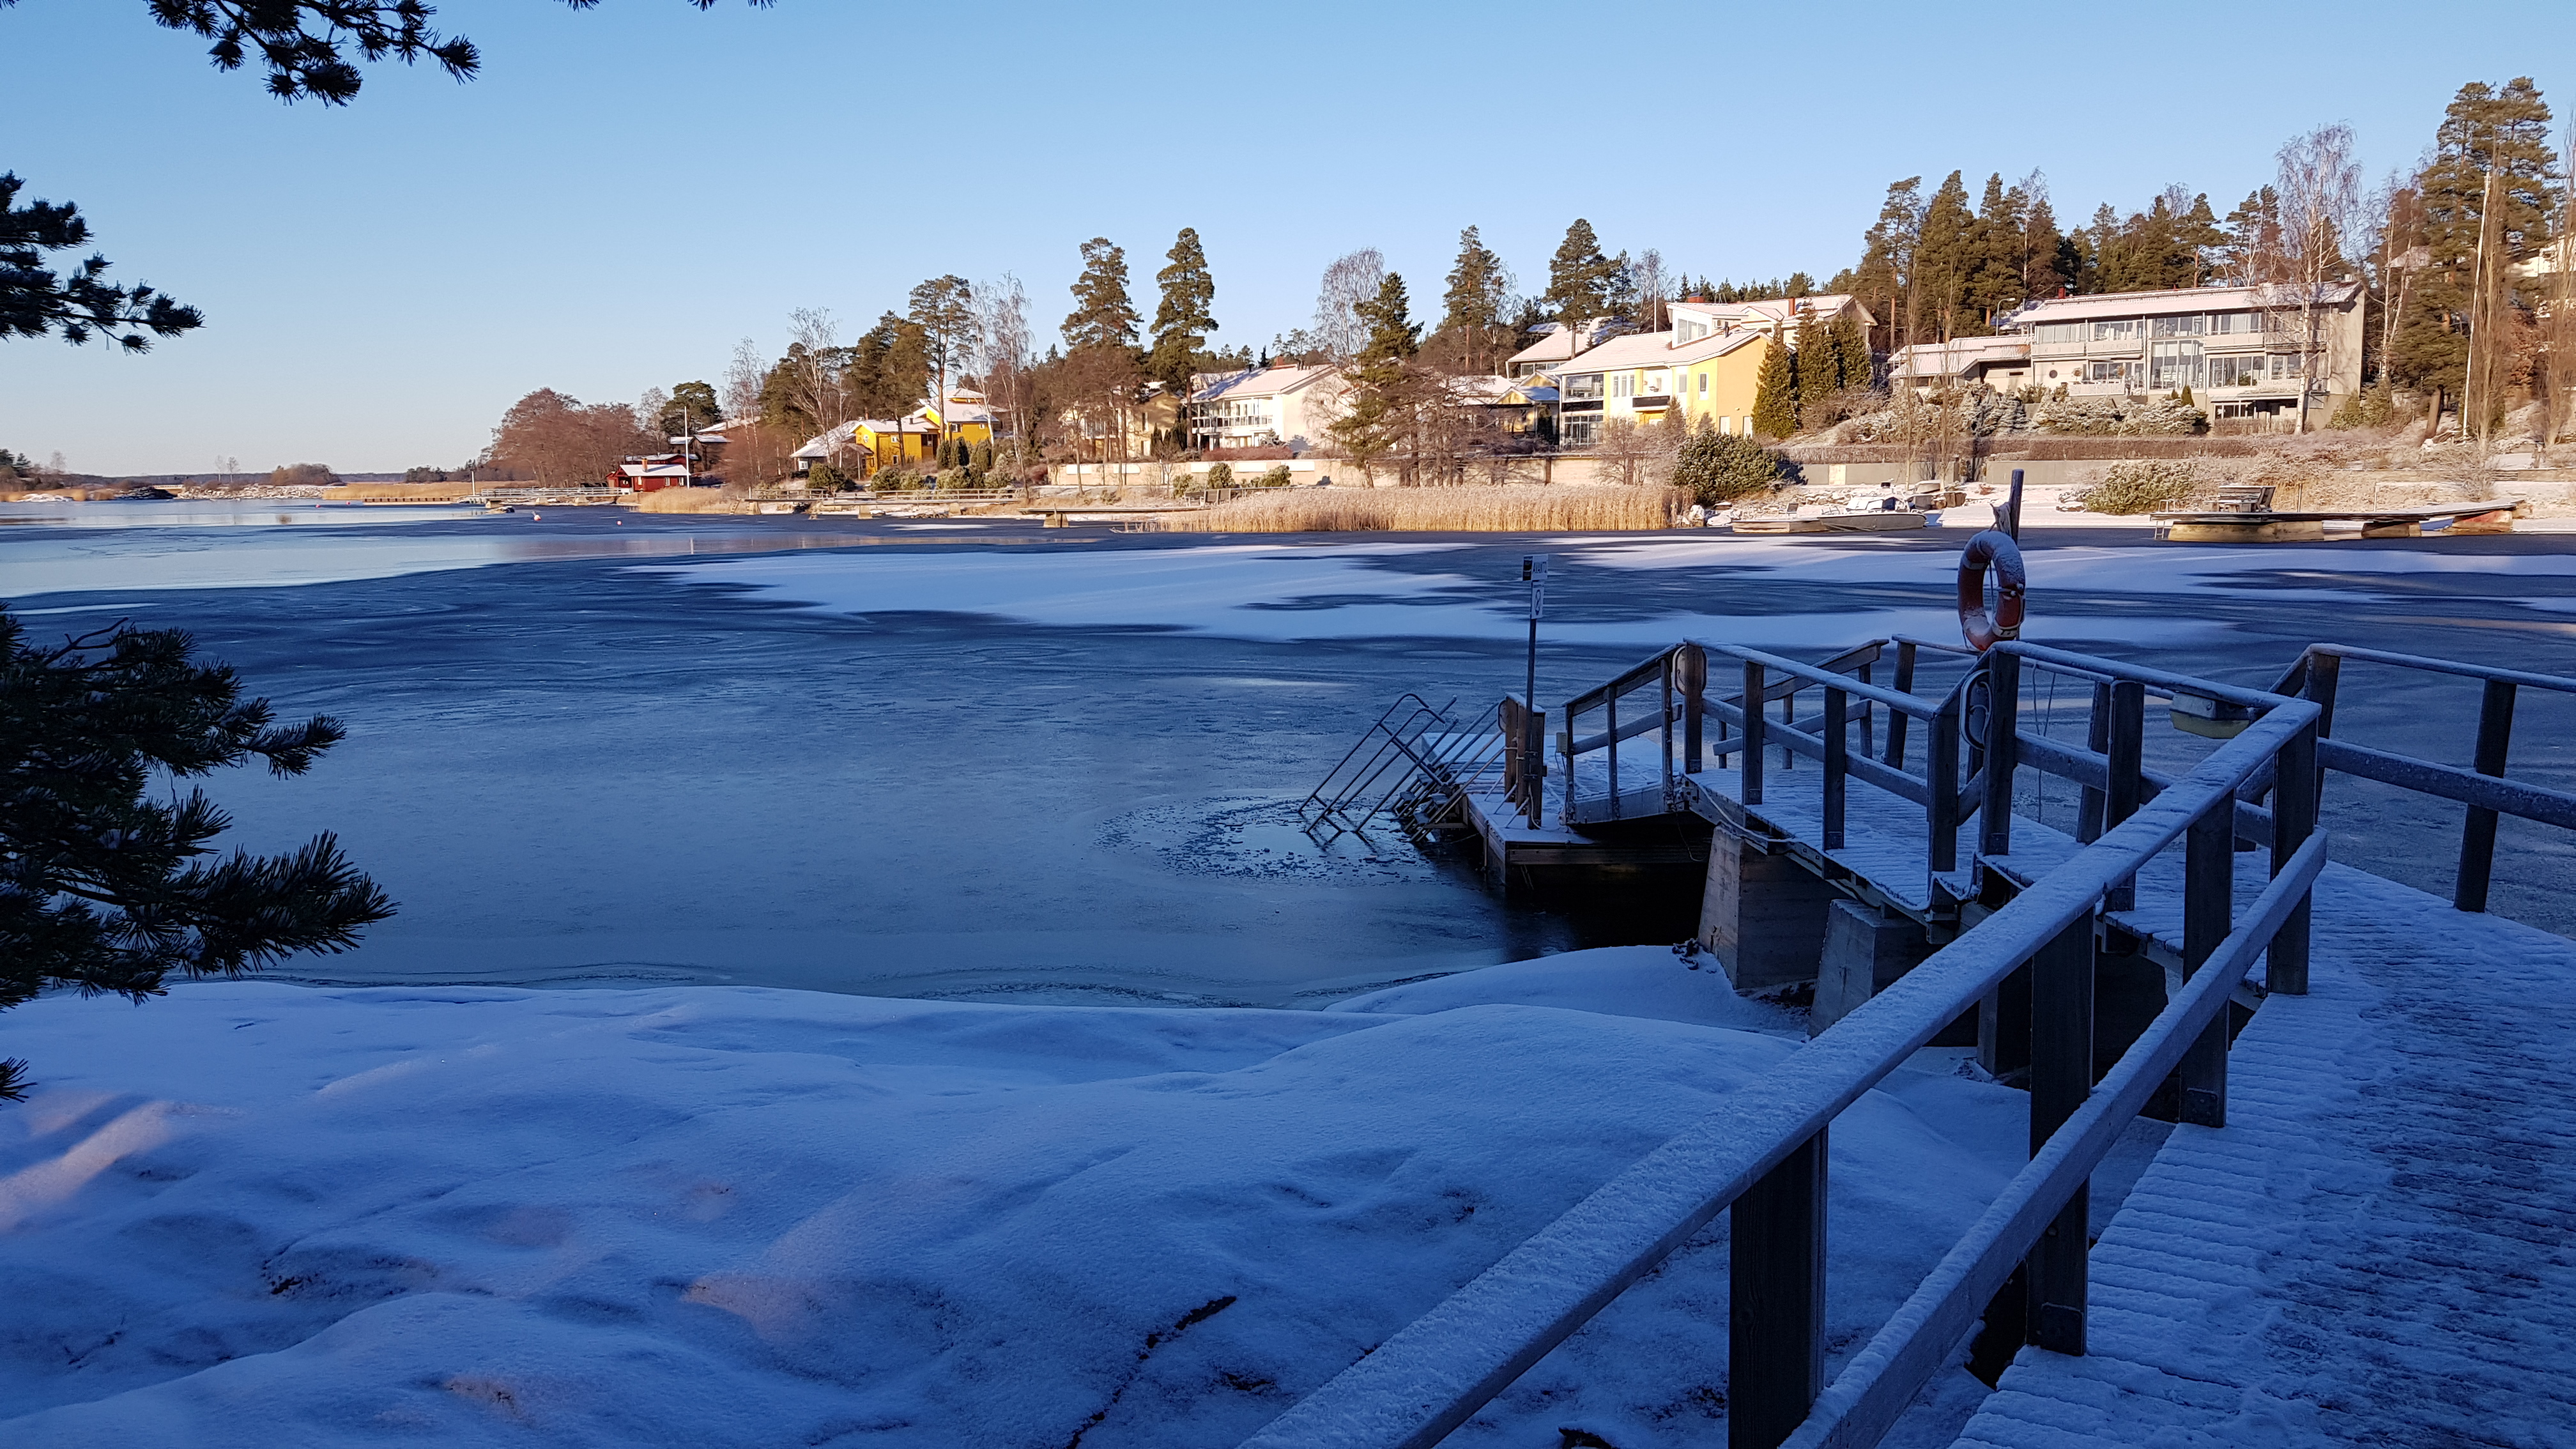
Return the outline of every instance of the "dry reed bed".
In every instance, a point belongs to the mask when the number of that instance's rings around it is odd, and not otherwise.
[[[433,502],[464,498],[484,487],[506,487],[510,484],[476,484],[457,481],[444,483],[363,483],[331,485],[320,493],[322,500],[335,502],[396,501]]]
[[[630,496],[624,504],[644,513],[667,514],[724,514],[749,512],[753,505],[743,499],[729,495],[725,490],[705,488],[668,488]]]
[[[1672,526],[1675,491],[1657,487],[1527,486],[1467,486],[1362,490],[1323,490],[1269,493],[1236,499],[1199,512],[1165,516],[1160,526],[1171,531],[1281,533],[1320,532],[1555,532],[1660,530]]]

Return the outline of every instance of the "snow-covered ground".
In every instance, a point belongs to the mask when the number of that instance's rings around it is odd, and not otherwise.
[[[1655,947],[1576,953],[1404,986],[1324,1012],[1142,1010],[900,1001],[754,988],[564,991],[193,985],[139,1008],[114,1000],[45,999],[0,1016],[0,1051],[33,1058],[40,1090],[0,1119],[0,1437],[13,1447],[346,1444],[1188,1446],[1234,1443],[1670,1134],[1757,1080],[1801,1038],[1798,1022]],[[2024,1130],[2020,1095],[1958,1074],[1936,1053],[1859,1104],[1834,1130],[1832,1328],[1838,1353],[1892,1308],[2018,1163]],[[1722,1229],[1693,1245],[1535,1370],[1453,1444],[1532,1444],[1578,1428],[1626,1448],[1707,1442],[1723,1397],[1725,1245]],[[1925,1429],[1962,1422],[1978,1391],[1954,1370]]]

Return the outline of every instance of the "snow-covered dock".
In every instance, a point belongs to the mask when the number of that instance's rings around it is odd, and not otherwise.
[[[2092,1339],[2083,1357],[2025,1349],[1958,1442],[1984,1449],[2328,1443],[2535,1446],[2576,1443],[2576,1031],[2576,943],[2335,866],[2321,876],[2310,994],[2269,998],[2234,1045],[2228,1127],[2178,1126],[2094,1247]]]

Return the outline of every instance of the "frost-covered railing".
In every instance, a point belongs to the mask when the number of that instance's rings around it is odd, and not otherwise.
[[[1566,702],[1557,748],[1564,761],[1564,822],[1575,825],[1669,814],[1683,808],[1676,794],[1677,774],[1698,771],[1707,662],[1700,646],[1686,642],[1663,651],[1609,681]],[[1660,735],[1660,754],[1652,779],[1622,778],[1619,743],[1650,733]],[[1597,752],[1606,761],[1607,791],[1584,793],[1578,782],[1578,761]],[[1583,734],[1595,715],[1601,723],[1595,733]]]
[[[2530,688],[2576,695],[2576,679],[2333,644],[2311,645],[2284,676],[2276,692],[2301,695],[2319,705],[2320,762],[2324,767],[2467,805],[2454,888],[2454,907],[2465,912],[2484,912],[2491,883],[2498,817],[2506,814],[2576,831],[2576,795],[2504,778],[2519,689]],[[2484,682],[2471,771],[2330,738],[2341,665],[2348,660],[2477,679]]]
[[[1913,971],[1792,1055],[1765,1085],[1666,1142],[1246,1442],[1261,1449],[1432,1446],[1711,1221],[1730,1211],[1729,1440],[1736,1449],[1873,1444],[1956,1347],[2018,1266],[2027,1266],[2027,1337],[2059,1352],[2084,1349],[2088,1178],[2125,1124],[2178,1068],[2184,1120],[2224,1125],[2227,1002],[2255,956],[2271,950],[2270,990],[2305,991],[2305,907],[2326,846],[2314,829],[2317,704],[2164,676],[2167,688],[2232,707],[2264,706],[2214,752]],[[1827,1134],[1833,1120],[1965,1010],[2029,967],[2033,1160],[1830,1387],[1823,1385]],[[2092,1055],[2095,918],[2156,854],[2182,840],[2185,985],[2097,1086]],[[2125,701],[2142,696],[2148,670],[2011,645],[1979,662],[1991,718],[2012,719],[2021,660],[2095,671]],[[2265,823],[2272,879],[2240,917],[2234,910],[2233,876],[2244,792],[2277,786]],[[2009,848],[2009,782],[2020,731],[2004,730],[1987,752],[1987,834]],[[1736,748],[1758,759],[1767,681],[1752,679],[1744,696],[1755,733]],[[1883,702],[1901,718],[1921,718],[1925,702],[1905,694]],[[2100,771],[2105,792],[2144,794],[2112,766]]]

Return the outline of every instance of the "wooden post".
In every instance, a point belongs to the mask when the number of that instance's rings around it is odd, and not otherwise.
[[[1705,701],[1708,670],[1705,652],[1699,645],[1685,643],[1678,652],[1680,683],[1683,695],[1685,774],[1697,774],[1703,769]]]
[[[2233,820],[2235,800],[2224,796],[2190,824],[2187,831],[2184,900],[2184,958],[2186,979],[2197,972],[2230,932],[2233,906]],[[2223,1010],[2186,1052],[2179,1069],[2181,1095],[2179,1118],[2182,1122],[2211,1127],[2225,1127],[2228,1021]]]
[[[2108,778],[2104,804],[2104,829],[2114,828],[2134,815],[2143,798],[2144,684],[2134,680],[2118,680],[2111,683],[2107,735]],[[2106,901],[2106,910],[2128,910],[2135,907],[2135,886],[2133,877],[2113,887]]]
[[[1744,702],[1742,716],[1744,732],[1742,743],[1741,803],[1749,807],[1762,803],[1765,723],[1762,714],[1765,670],[1760,663],[1748,660],[1743,664]]]
[[[1674,758],[1676,739],[1674,727],[1677,713],[1676,660],[1674,654],[1667,654],[1659,674],[1659,737],[1661,752],[1660,786],[1664,811],[1675,810],[1675,777]]]
[[[1900,711],[1890,711],[1885,762],[1890,768],[1903,769],[1905,760],[1910,717]],[[1917,646],[1911,642],[1900,642],[1893,686],[1898,693],[1911,694],[1913,689]]]
[[[1927,774],[1931,800],[1927,811],[1930,869],[1935,874],[1956,870],[1959,815],[1958,757],[1960,726],[1959,697],[1954,695],[1928,724],[1927,739]]]
[[[1610,819],[1620,818],[1620,796],[1617,704],[1619,699],[1615,690],[1604,695],[1605,737],[1610,741],[1606,747]]]
[[[2017,757],[2019,660],[2009,653],[1990,652],[1983,658],[1988,680],[1988,714],[1986,731],[1984,792],[1980,812],[1980,855],[2007,856],[2011,849],[2012,790]]]
[[[2111,703],[2111,687],[2108,681],[2095,683],[2092,687],[2086,746],[2093,754],[2108,755]],[[2079,843],[2090,843],[2099,838],[2104,827],[2106,792],[2086,784],[2080,791],[2076,836]]]
[[[2490,887],[2498,817],[2494,810],[2472,806],[2467,810],[2454,893],[2454,907],[2464,912],[2485,912]],[[2517,687],[2509,681],[2489,680],[2484,687],[2473,766],[2480,775],[2501,778],[2505,772]]]
[[[1823,849],[1830,852],[1844,848],[1846,828],[1845,811],[1845,778],[1848,767],[1847,752],[1847,695],[1844,690],[1828,686],[1825,690],[1824,728],[1823,821]]]
[[[2032,1031],[2030,1084],[2030,1146],[2033,1157],[2089,1097],[2094,1081],[2095,930],[2090,915],[2063,930],[2032,959]],[[2089,1183],[2078,1187],[2026,1260],[2028,1341],[2055,1352],[2081,1355],[2086,1349]]]
[[[2318,751],[2314,726],[2299,730],[2276,754],[2271,853],[2273,873],[2276,877],[2295,851],[2313,834],[2318,820],[2320,778],[2316,763]],[[2307,994],[2312,925],[2312,899],[2303,898],[2277,931],[2267,950],[2266,988],[2275,994]]]
[[[1823,1387],[1826,1236],[1827,1132],[1822,1128],[1736,1200],[1731,1209],[1728,1407],[1728,1449],[1775,1449],[1806,1419]]]

